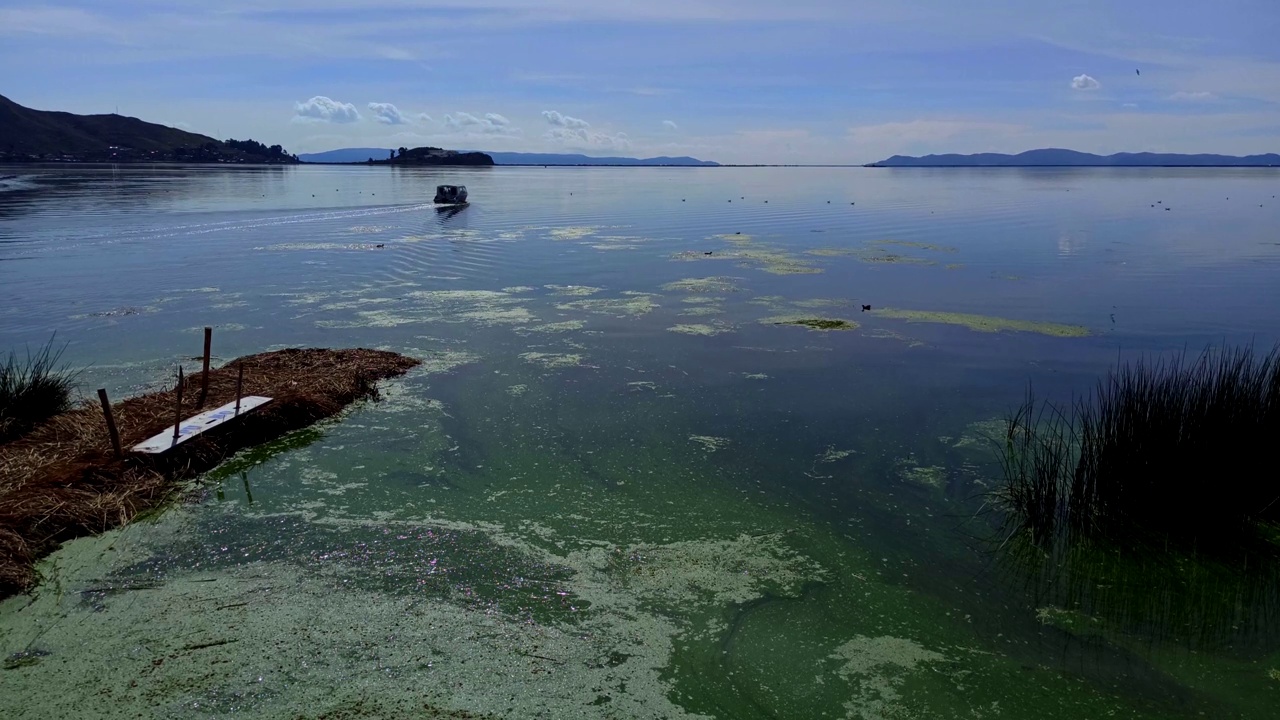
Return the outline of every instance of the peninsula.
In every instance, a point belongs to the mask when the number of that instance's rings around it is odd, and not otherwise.
[[[0,162],[99,162],[120,163],[143,162],[246,163],[292,164],[299,161],[278,145],[267,146],[254,140],[217,140],[211,137],[116,114],[83,115],[27,108],[0,95]]]
[[[993,153],[929,155],[918,157],[896,155],[885,160],[867,165],[866,167],[1280,167],[1280,155],[1274,154],[1236,156],[1209,154],[1121,153],[1105,156],[1063,149],[1051,148],[1033,150],[1014,155]]]

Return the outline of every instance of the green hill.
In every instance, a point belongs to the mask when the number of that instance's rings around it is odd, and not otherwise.
[[[210,137],[115,114],[86,115],[30,109],[0,95],[0,160],[19,161],[54,160],[73,160],[87,162],[187,161],[192,162],[292,163],[297,161],[279,146],[268,147],[254,141],[219,141]]]

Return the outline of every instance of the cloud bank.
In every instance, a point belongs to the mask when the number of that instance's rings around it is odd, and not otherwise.
[[[1099,89],[1102,85],[1096,79],[1086,74],[1082,74],[1073,78],[1071,82],[1071,86],[1074,90],[1091,91]]]
[[[543,117],[553,126],[572,129],[585,129],[590,127],[590,124],[584,120],[565,115],[553,110],[547,110],[542,112]]]
[[[314,96],[308,100],[295,104],[295,121],[310,122],[349,123],[358,122],[362,118],[353,104],[340,102],[325,96]]]
[[[384,124],[393,125],[397,125],[408,124],[409,120],[403,116],[396,106],[392,103],[370,102],[367,107],[373,114],[377,121]]]
[[[485,135],[514,135],[520,133],[519,129],[512,127],[510,121],[502,115],[495,113],[486,113],[482,118],[462,111],[450,114],[446,114],[443,119],[444,126],[450,131]]]

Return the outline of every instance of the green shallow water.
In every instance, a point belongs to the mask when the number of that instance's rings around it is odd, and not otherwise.
[[[1150,192],[1191,204],[1205,175],[969,174],[970,189],[933,174],[660,173],[495,171],[467,177],[476,205],[448,218],[413,203],[435,176],[307,168],[277,176],[221,171],[213,194],[205,171],[38,177],[46,191],[0,200],[12,313],[0,337],[15,346],[60,328],[90,382],[120,393],[161,385],[210,323],[222,357],[293,344],[385,347],[423,358],[424,365],[336,419],[242,454],[192,485],[189,501],[102,536],[72,541],[42,564],[39,589],[0,604],[0,711],[6,717],[550,717],[652,718],[1270,717],[1280,698],[1276,575],[1196,564],[1170,566],[1136,557],[1051,559],[1020,565],[998,552],[989,520],[974,517],[997,474],[988,440],[1030,379],[1054,397],[1085,389],[1122,349],[1170,350],[1212,336],[1263,338],[1279,304],[1243,304],[1243,297],[1274,296],[1275,251],[1260,246],[1257,218],[1232,220],[1223,252],[1210,253],[1136,206]],[[778,211],[721,208],[721,196],[759,196],[783,177],[797,190]],[[1211,176],[1234,197],[1274,181],[1271,174]],[[856,320],[857,328],[830,332],[776,323],[776,318]],[[813,200],[818,190],[860,197],[857,212]],[[137,274],[124,287],[90,271],[97,263]],[[308,196],[337,186],[348,205],[326,206]],[[1186,281],[1215,291],[1184,311]],[[59,210],[70,199],[87,205],[97,224]],[[577,200],[538,205],[531,187]],[[113,193],[137,193],[143,209],[126,210]],[[1123,237],[1081,213],[1129,228]],[[1200,208],[1190,225],[1224,219]],[[904,312],[861,313],[862,303]]]

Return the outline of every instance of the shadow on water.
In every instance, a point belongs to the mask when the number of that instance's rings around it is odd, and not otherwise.
[[[436,207],[437,219],[442,221],[446,221],[458,215],[468,208],[469,204],[452,205]]]

